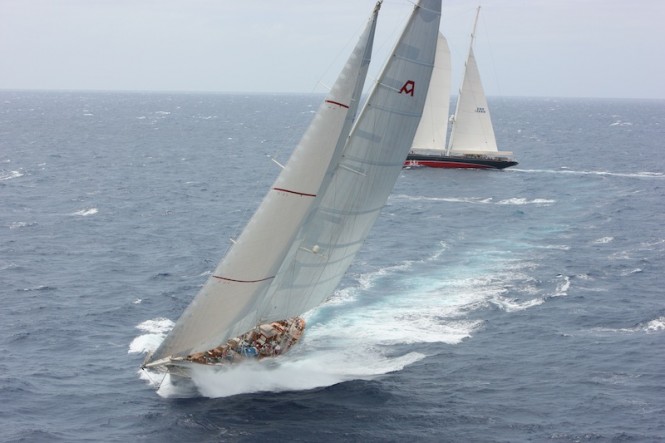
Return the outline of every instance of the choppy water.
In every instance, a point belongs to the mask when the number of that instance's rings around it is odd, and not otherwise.
[[[319,103],[319,96],[297,96],[0,92],[0,340],[0,441],[452,441],[665,441],[665,299],[663,294],[665,262],[665,101],[498,99],[491,102],[500,149],[514,151],[521,165],[504,171],[405,170],[361,253],[329,303],[308,314],[309,327],[304,341],[278,363],[248,367],[224,375],[196,374],[203,396],[175,399],[166,382],[159,391],[138,370],[144,351],[154,347],[183,310],[249,216],[279,170],[269,157],[284,162]]]

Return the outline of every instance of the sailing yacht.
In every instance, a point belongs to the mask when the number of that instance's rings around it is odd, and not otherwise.
[[[418,0],[388,61],[373,88],[361,112],[357,112],[370,61],[380,1],[376,5],[365,29],[342,71],[287,163],[240,235],[157,349],[146,357],[141,368],[187,378],[194,365],[223,366],[235,362],[281,355],[300,339],[306,329],[302,314],[321,304],[332,294],[363,243],[386,201],[399,174],[421,118],[433,67],[441,9],[441,0]]]
[[[460,89],[455,113],[451,118],[451,131],[449,143],[446,147],[450,88],[450,54],[445,38],[441,35],[437,44],[437,54],[434,71],[422,120],[405,163],[407,167],[463,168],[486,169],[503,169],[518,164],[512,158],[512,152],[498,150],[489,110],[473,49],[480,7],[477,8],[462,85]]]

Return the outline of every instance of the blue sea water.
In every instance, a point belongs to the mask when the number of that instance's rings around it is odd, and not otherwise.
[[[0,336],[0,442],[171,441],[373,441],[492,442],[665,441],[665,198],[665,102],[644,100],[497,98],[490,102],[500,149],[514,151],[520,165],[503,171],[404,169],[382,214],[348,274],[329,302],[307,315],[308,328],[304,341],[273,365],[253,365],[223,376],[199,373],[200,395],[181,399],[173,388],[138,371],[145,351],[154,348],[197,291],[253,211],[279,170],[271,158],[284,162],[322,99],[318,96],[48,92],[0,91]]]

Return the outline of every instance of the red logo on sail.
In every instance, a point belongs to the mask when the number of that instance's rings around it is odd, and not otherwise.
[[[415,83],[413,80],[407,80],[400,90],[400,93],[404,93],[408,94],[412,96],[414,95]]]

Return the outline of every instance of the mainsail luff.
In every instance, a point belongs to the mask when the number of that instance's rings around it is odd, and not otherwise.
[[[259,301],[271,284],[305,218],[315,203],[324,179],[329,174],[331,162],[338,159],[348,137],[361,95],[369,64],[379,8],[379,0],[358,43],[334,85],[281,173],[240,236],[157,350],[147,358],[145,364],[174,357],[183,357],[189,354],[210,349],[254,327],[257,319],[267,317],[256,309],[263,304]]]
[[[439,33],[434,66],[427,97],[420,122],[412,146],[412,152],[425,153],[430,152],[443,155],[446,149],[447,126],[450,104],[451,66],[450,52],[447,41],[443,34]]]
[[[275,290],[262,311],[271,312],[271,316],[284,318],[304,312],[318,305],[333,293],[361,246],[384,205],[401,170],[421,117],[432,73],[440,18],[441,0],[423,0],[417,4],[390,58],[356,122],[342,156],[316,208],[310,215],[269,292]]]
[[[473,49],[480,7],[478,7],[475,19],[462,85],[459,91],[455,114],[453,121],[448,149],[449,154],[454,151],[466,151],[476,153],[496,153],[498,150],[489,110]]]

